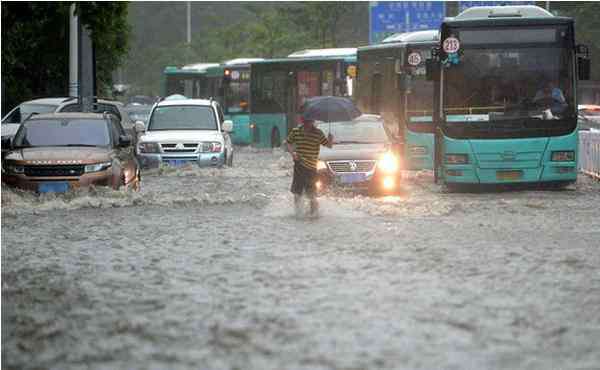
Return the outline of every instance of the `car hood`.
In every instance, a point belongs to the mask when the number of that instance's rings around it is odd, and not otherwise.
[[[140,137],[139,141],[160,142],[180,142],[187,141],[191,142],[214,141],[223,142],[223,134],[218,131],[214,130],[167,130],[165,131],[147,131]]]
[[[27,148],[17,149],[9,153],[5,159],[21,162],[24,164],[35,164],[39,165],[46,164],[87,164],[111,161],[110,152],[107,148],[81,147],[39,147],[37,148]]]
[[[336,144],[331,148],[323,147],[321,148],[319,158],[324,161],[339,160],[367,160],[378,159],[382,154],[388,150],[389,145],[384,143],[379,143],[375,144]]]

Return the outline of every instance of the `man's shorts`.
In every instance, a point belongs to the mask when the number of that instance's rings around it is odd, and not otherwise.
[[[308,195],[314,195],[316,189],[317,171],[313,169],[310,169],[301,164],[300,161],[294,161],[294,168],[293,179],[291,188],[291,192],[295,194],[300,195],[304,192]]]

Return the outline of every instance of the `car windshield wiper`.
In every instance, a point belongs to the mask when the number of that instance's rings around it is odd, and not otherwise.
[[[73,147],[101,147],[102,145],[83,144],[66,144],[64,145],[60,145],[58,146]]]

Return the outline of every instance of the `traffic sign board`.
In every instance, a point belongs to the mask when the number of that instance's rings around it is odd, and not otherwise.
[[[376,2],[370,2],[370,43],[376,43],[395,33],[408,32],[432,29],[439,29],[445,15],[445,3],[441,1],[394,1]]]

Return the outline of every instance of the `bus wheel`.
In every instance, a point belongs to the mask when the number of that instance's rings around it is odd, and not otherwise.
[[[273,148],[282,146],[281,145],[279,130],[276,128],[274,128],[272,132],[271,139],[271,147]]]

